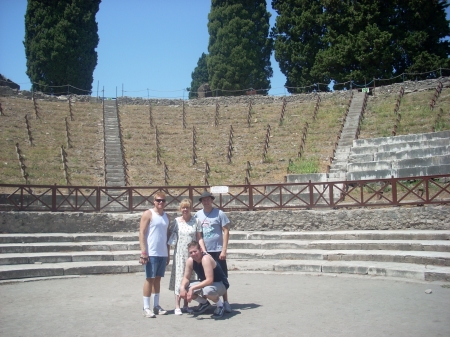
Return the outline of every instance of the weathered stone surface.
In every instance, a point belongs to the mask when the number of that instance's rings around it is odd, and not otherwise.
[[[186,100],[180,99],[172,99],[159,98],[149,99],[138,97],[117,97],[118,103],[125,105],[141,105],[168,106],[174,105],[181,106],[183,102],[189,106],[194,106],[215,105],[217,101],[221,106],[237,104],[247,105],[251,100],[253,104],[264,104],[277,103],[282,104],[284,99],[288,102],[296,102],[316,100],[319,94],[322,100],[337,98],[348,100],[350,91],[342,91],[324,92],[319,92],[299,94],[293,94],[286,96],[253,95],[210,97]],[[437,79],[432,79],[420,81],[407,81],[388,85],[378,86],[372,91],[374,95],[369,96],[369,100],[382,98],[388,95],[397,94],[402,86],[405,90],[405,94],[413,92],[428,90],[433,90],[438,86],[438,81],[442,82],[444,87],[450,87],[450,77],[442,77]],[[53,101],[66,100],[70,98],[73,102],[99,102],[102,98],[84,95],[57,96],[47,95],[41,92],[34,92],[35,97],[42,100]],[[31,91],[12,89],[5,86],[0,86],[0,96],[9,96],[21,98],[31,99],[32,95]],[[105,98],[105,100],[115,100],[115,98]]]
[[[423,229],[446,230],[450,229],[450,206],[424,206],[422,207],[405,207],[370,209],[346,209],[319,211],[305,210],[264,211],[250,212],[227,212],[232,230],[247,231],[288,231],[292,232],[311,231],[358,230],[376,230]],[[141,213],[126,214],[108,213],[60,213],[28,212],[0,212],[0,233],[77,233],[138,232]],[[171,213],[172,218],[177,214]]]

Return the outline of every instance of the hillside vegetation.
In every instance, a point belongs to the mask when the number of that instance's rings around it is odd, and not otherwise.
[[[130,186],[164,185],[164,163],[168,169],[168,185],[201,185],[205,183],[205,167],[208,162],[210,169],[207,179],[210,185],[231,185],[244,184],[249,163],[251,167],[249,180],[253,184],[283,182],[289,166],[296,173],[326,172],[348,103],[349,93],[321,99],[315,121],[313,117],[316,100],[287,103],[283,120],[280,124],[282,104],[253,104],[250,127],[248,123],[249,106],[245,104],[219,106],[219,125],[215,127],[216,106],[185,106],[185,129],[183,125],[183,106],[151,106],[154,126],[150,126],[150,107],[143,105],[119,105],[119,108]],[[12,97],[0,97],[4,115],[0,117],[0,184],[22,184],[26,182],[22,175],[16,150],[18,142],[28,176],[28,182],[32,184],[66,184],[62,167],[61,146],[65,147],[71,185],[104,185],[102,105],[97,103],[72,102],[73,121],[70,117],[69,103],[65,101],[52,102],[43,100],[37,101],[40,118],[36,118],[33,102],[27,99]],[[444,88],[433,111],[428,107],[435,91],[424,91],[404,94],[400,106],[401,121],[396,135],[437,131],[450,129],[450,89]],[[394,113],[398,92],[384,95],[370,96],[362,126],[360,138],[367,138],[391,136],[393,126],[397,117]],[[302,157],[298,158],[301,136],[306,122],[309,126]],[[231,125],[233,130],[233,143],[231,163],[227,162]],[[157,164],[156,135],[156,125],[159,136],[161,164]],[[34,145],[29,144],[25,115],[27,114]],[[270,125],[269,145],[265,160],[263,156],[268,126]],[[196,163],[193,164],[193,127],[196,131]],[[67,147],[65,117],[69,125],[71,147]],[[441,118],[437,122],[437,115],[442,108]]]

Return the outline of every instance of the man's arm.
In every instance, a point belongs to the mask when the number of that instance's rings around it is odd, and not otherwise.
[[[209,255],[207,254],[202,257],[202,265],[204,270],[205,276],[205,280],[201,281],[201,282],[191,287],[190,290],[195,290],[204,288],[206,286],[213,284],[214,280],[213,271],[216,265],[216,263],[213,258]]]
[[[196,235],[196,239],[200,246],[202,250],[202,251],[206,253],[207,252],[206,249],[203,238],[203,236],[202,232],[197,232]]]
[[[194,296],[194,291],[200,289],[201,289],[209,285],[213,284],[214,280],[213,271],[216,265],[216,263],[213,258],[209,255],[207,254],[202,257],[202,264],[206,278],[202,281],[201,282],[190,287],[187,296],[188,301],[190,301],[194,298],[196,298],[196,296]],[[190,277],[190,274],[185,273],[185,277]],[[180,295],[181,297],[181,292]]]
[[[228,243],[229,239],[229,222],[228,224],[222,227],[223,235],[223,239],[222,250],[219,257],[220,260],[224,260],[226,259]]]
[[[141,251],[141,257],[149,258],[148,257],[147,246],[145,234],[151,220],[152,214],[150,210],[146,210],[143,214],[140,221],[139,238],[140,247]],[[143,263],[142,259],[140,259],[141,265],[146,263],[147,262]]]

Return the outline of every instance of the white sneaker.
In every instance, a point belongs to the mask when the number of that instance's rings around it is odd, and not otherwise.
[[[228,301],[224,301],[224,308],[225,312],[229,313],[233,312],[232,311],[231,307]]]
[[[159,306],[154,307],[153,310],[154,314],[157,315],[155,314],[159,315],[163,315],[167,314],[167,311],[162,308],[162,307],[158,305]]]
[[[144,308],[142,313],[144,317],[150,318],[154,318],[156,317],[154,313],[148,308]]]
[[[177,315],[182,315],[183,314],[182,309],[178,308],[177,307],[174,311],[174,314]]]

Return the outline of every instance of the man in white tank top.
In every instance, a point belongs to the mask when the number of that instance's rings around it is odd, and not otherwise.
[[[141,218],[140,222],[139,239],[141,251],[140,262],[144,267],[146,277],[143,288],[143,314],[145,317],[154,318],[156,314],[163,315],[167,313],[159,304],[160,285],[161,277],[164,277],[165,267],[169,264],[170,258],[170,246],[167,245],[169,229],[169,217],[164,211],[166,201],[164,192],[157,192],[154,197],[154,208],[144,212]],[[150,299],[153,299],[153,309],[150,308]]]

